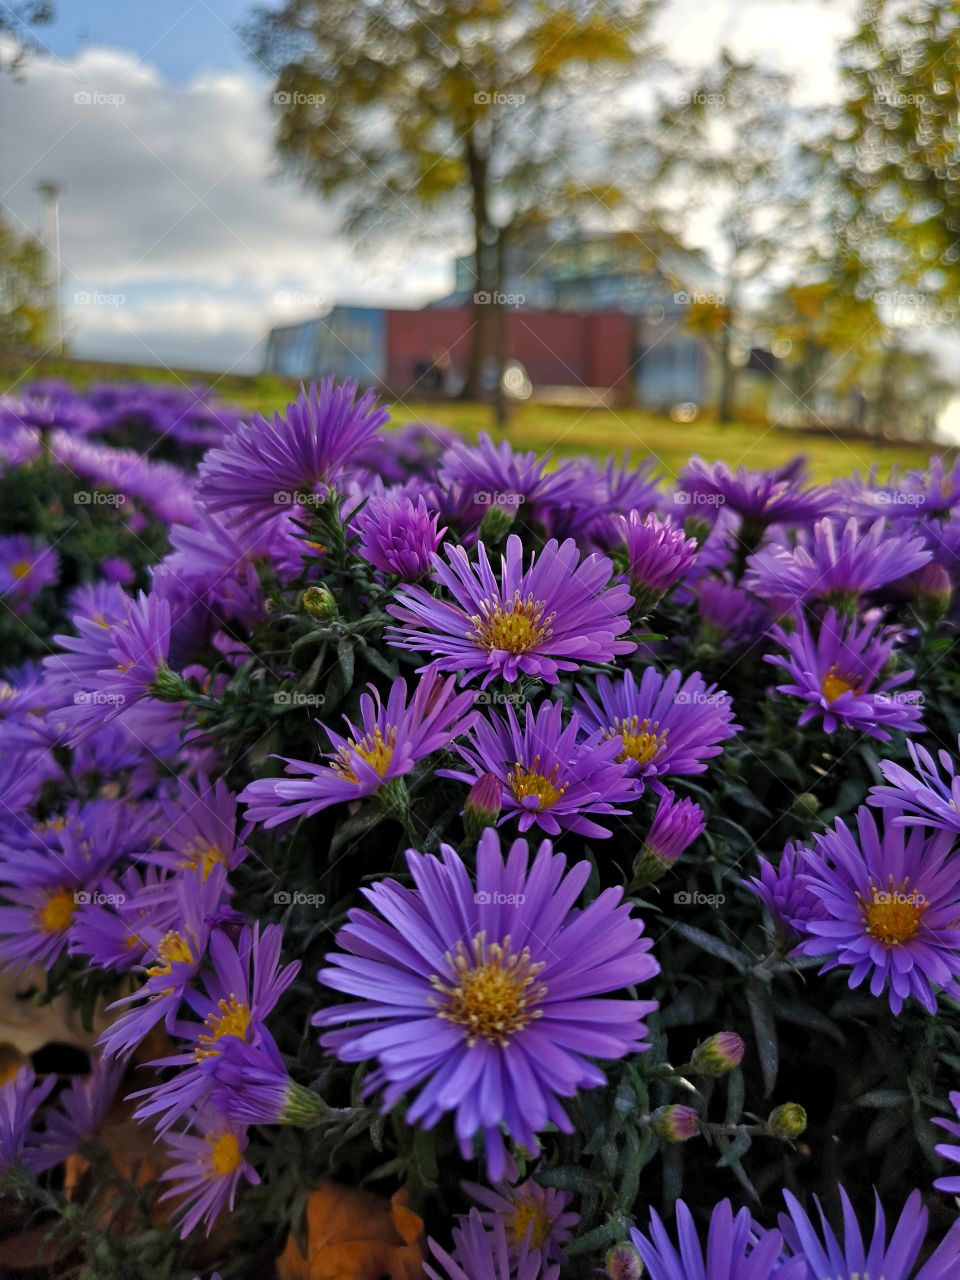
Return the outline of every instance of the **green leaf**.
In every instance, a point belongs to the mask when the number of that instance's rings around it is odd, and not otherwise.
[[[746,987],[746,997],[751,1017],[758,1054],[765,1087],[765,1096],[769,1096],[775,1087],[779,1066],[779,1050],[775,1020],[768,991],[764,985],[755,980],[750,980]]]
[[[749,966],[749,961],[745,956],[723,941],[694,926],[678,923],[674,925],[675,931],[699,948],[709,954],[730,964],[740,972],[744,974]]]

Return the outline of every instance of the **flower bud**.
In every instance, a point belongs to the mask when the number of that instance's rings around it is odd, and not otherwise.
[[[643,1264],[636,1249],[630,1243],[621,1243],[612,1247],[607,1253],[605,1261],[605,1271],[610,1280],[640,1280],[644,1273]]]
[[[705,824],[701,807],[689,799],[678,800],[672,791],[666,790],[660,800],[652,823],[633,864],[633,886],[639,888],[656,883],[680,857],[686,849],[704,830]]]
[[[766,1124],[767,1131],[771,1136],[790,1141],[800,1136],[807,1128],[807,1115],[805,1109],[798,1103],[789,1102],[777,1106],[770,1112]]]
[[[743,1057],[745,1047],[742,1038],[732,1031],[721,1031],[711,1036],[696,1047],[691,1056],[690,1069],[691,1073],[709,1077],[719,1077],[729,1072],[739,1065]]]
[[[952,595],[952,584],[949,572],[944,566],[935,562],[930,562],[921,570],[917,580],[916,595],[917,606],[920,614],[932,622],[939,621],[948,611]]]
[[[464,811],[464,825],[468,839],[477,840],[484,829],[495,824],[502,807],[502,788],[500,780],[493,773],[484,773],[473,784],[468,795]]]
[[[820,803],[816,796],[809,792],[805,792],[796,796],[793,803],[794,810],[799,814],[809,818],[814,818],[817,814],[820,807]]]
[[[658,1108],[653,1114],[651,1120],[651,1128],[657,1136],[672,1144],[682,1143],[698,1135],[700,1131],[700,1116],[694,1108],[678,1104],[672,1104]]]
[[[494,544],[500,541],[509,531],[514,521],[518,509],[514,504],[506,505],[497,503],[489,506],[481,522],[478,535],[480,540],[488,544]]]
[[[160,701],[175,702],[181,701],[190,696],[192,691],[182,677],[163,664],[158,669],[148,688],[149,693]]]
[[[319,621],[326,621],[336,616],[338,611],[334,596],[326,586],[320,585],[315,585],[306,589],[302,598],[302,604],[305,612],[313,619]]]

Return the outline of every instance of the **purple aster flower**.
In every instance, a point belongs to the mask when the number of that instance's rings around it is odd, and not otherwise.
[[[440,859],[408,850],[407,861],[414,889],[386,879],[362,891],[378,914],[354,909],[336,941],[341,948],[318,975],[321,984],[354,997],[349,1003],[320,1010],[312,1021],[327,1030],[321,1045],[347,1063],[377,1059],[378,1069],[367,1078],[366,1091],[382,1090],[386,1111],[408,1094],[407,1122],[432,1128],[447,1111],[455,1112],[455,1129],[464,1158],[470,1158],[475,1134],[484,1138],[488,1178],[500,1181],[505,1171],[504,1132],[532,1153],[539,1150],[537,1134],[550,1124],[567,1134],[573,1127],[559,1100],[606,1081],[594,1059],[615,1059],[646,1049],[644,1017],[656,1009],[655,1001],[599,998],[654,977],[660,969],[620,887],[607,889],[582,910],[573,908],[592,871],[589,862],[579,862],[565,875],[567,860],[544,841],[530,865],[527,841],[515,840],[504,859],[496,833],[489,828],[478,843],[475,884],[455,850],[442,845]]]
[[[642,517],[637,510],[631,510],[620,522],[630,588],[641,612],[648,611],[666,592],[686,575],[696,561],[697,539],[686,537],[682,528],[674,524],[669,516],[662,518],[653,514]]]
[[[760,875],[742,881],[745,887],[758,898],[766,910],[773,925],[775,941],[779,950],[785,953],[798,944],[808,919],[826,919],[826,911],[819,898],[812,893],[802,877],[803,861],[803,849],[798,843],[787,843],[776,869],[764,857],[758,857]]]
[[[932,456],[924,470],[913,469],[902,473],[895,467],[891,468],[887,481],[880,482],[875,466],[869,470],[865,481],[857,477],[843,485],[846,508],[853,514],[866,520],[882,516],[889,520],[912,519],[920,515],[934,517],[945,515],[960,502],[960,460],[955,459],[948,470],[941,456]]]
[[[862,805],[857,812],[855,833],[838,817],[834,828],[816,837],[814,851],[803,851],[801,880],[824,907],[824,917],[799,921],[804,937],[798,948],[802,954],[826,958],[820,973],[842,966],[850,968],[849,986],[856,989],[869,975],[871,995],[878,999],[888,987],[889,1008],[898,1016],[906,999],[913,997],[931,1014],[936,1014],[939,988],[956,999],[960,994],[960,928],[960,864],[953,852],[953,837],[944,831],[929,835],[919,828],[904,829],[887,818],[880,833],[871,810]]]
[[[16,971],[31,965],[50,967],[65,949],[78,905],[89,898],[89,890],[97,885],[117,851],[106,832],[102,843],[92,844],[80,823],[57,831],[36,827],[28,834],[24,829],[18,832],[18,847],[3,847],[0,865],[0,957],[5,965]]]
[[[826,612],[815,638],[805,617],[798,618],[796,630],[788,633],[776,625],[771,633],[786,652],[764,655],[764,660],[786,670],[791,682],[776,685],[778,692],[796,697],[807,703],[798,720],[800,727],[821,716],[825,733],[832,734],[840,724],[881,741],[890,741],[891,729],[908,733],[922,730],[922,692],[901,689],[915,674],[907,669],[885,679],[882,672],[896,647],[896,634],[877,625],[861,624],[854,618],[844,617],[831,608]]]
[[[126,1009],[99,1039],[104,1054],[111,1057],[131,1053],[152,1028],[162,1021],[171,1032],[186,990],[202,964],[210,935],[227,887],[225,869],[218,863],[205,878],[201,871],[182,873],[174,901],[175,923],[170,923],[170,899],[158,893],[155,919],[144,918],[137,936],[145,943],[146,981],[139,990],[114,1002],[108,1010]]]
[[[806,1262],[807,1270],[800,1273],[800,1280],[838,1279],[887,1280],[949,1280],[960,1273],[960,1222],[955,1222],[931,1255],[926,1247],[928,1215],[918,1190],[910,1193],[887,1242],[886,1216],[877,1196],[873,1233],[867,1242],[843,1186],[839,1190],[843,1213],[843,1231],[839,1238],[831,1227],[818,1198],[814,1197],[820,1222],[816,1225],[791,1192],[784,1190],[788,1213],[779,1215],[779,1225],[790,1252]],[[922,1250],[926,1261],[918,1265]]]
[[[210,1099],[215,1109],[233,1124],[294,1124],[304,1127],[330,1116],[329,1110],[320,1098],[292,1082],[272,1040],[265,1040],[256,1046],[231,1035],[223,1038],[218,1052],[202,1060],[202,1068],[209,1076],[212,1088]]]
[[[86,900],[77,905],[69,930],[68,945],[71,954],[85,957],[97,967],[123,973],[143,965],[150,948],[149,937],[152,931],[163,925],[163,932],[177,923],[179,878],[165,876],[155,866],[134,866],[127,867],[119,877],[102,879],[97,893],[82,895]]]
[[[432,671],[422,676],[407,707],[407,684],[402,677],[393,682],[386,705],[373,685],[360,699],[361,725],[357,727],[347,719],[348,739],[324,726],[333,750],[322,765],[286,758],[287,773],[300,777],[259,779],[248,785],[238,798],[247,805],[246,817],[269,828],[298,817],[310,816],[332,805],[374,794],[395,780],[409,774],[416,763],[445,746],[469,727],[473,719],[473,692],[456,694],[454,677],[444,680]]]
[[[21,1066],[13,1076],[0,1084],[0,1175],[5,1174],[20,1162],[36,1173],[42,1166],[42,1158],[30,1139],[30,1127],[37,1110],[56,1084],[56,1075],[48,1075],[38,1084],[31,1066]]]
[[[499,824],[516,817],[521,833],[536,825],[552,836],[565,829],[587,837],[606,838],[612,833],[587,815],[619,815],[628,812],[617,805],[637,799],[642,788],[630,774],[629,764],[617,761],[623,751],[619,737],[606,738],[599,730],[582,737],[580,716],[574,711],[564,727],[562,703],[547,699],[534,711],[530,703],[525,706],[522,728],[511,704],[506,704],[506,721],[495,715],[477,721],[467,742],[457,745],[457,753],[470,765],[470,771],[440,769],[439,774],[472,784],[485,774],[495,774],[501,785],[502,814]]]
[[[960,778],[956,774],[954,760],[946,750],[938,750],[937,758],[946,776],[942,776],[931,753],[919,744],[909,741],[907,745],[914,766],[915,774],[892,761],[879,761],[879,767],[889,786],[872,786],[867,802],[879,808],[895,811],[894,821],[898,825],[921,825],[960,834]]]
[[[633,1228],[631,1238],[644,1264],[649,1280],[809,1280],[805,1262],[801,1259],[785,1261],[783,1257],[783,1239],[779,1231],[766,1231],[756,1226],[749,1211],[744,1208],[734,1215],[729,1200],[722,1200],[712,1211],[705,1249],[701,1243],[692,1214],[684,1201],[679,1200],[676,1207],[678,1245],[676,1247],[657,1211],[651,1208],[648,1235]]]
[[[558,1280],[559,1266],[555,1265],[542,1271],[536,1256],[524,1247],[518,1255],[511,1250],[504,1225],[499,1220],[489,1232],[485,1229],[479,1210],[473,1209],[468,1217],[461,1217],[460,1223],[453,1231],[454,1247],[452,1256],[431,1238],[427,1240],[433,1257],[443,1270],[439,1272],[429,1263],[424,1262],[423,1271],[431,1280]]]
[[[43,447],[41,433],[33,426],[17,421],[16,417],[3,407],[0,411],[0,470],[4,474],[35,461],[41,456]]]
[[[97,1134],[114,1100],[125,1070],[125,1063],[107,1063],[101,1058],[95,1058],[90,1076],[75,1076],[66,1090],[58,1097],[56,1106],[47,1115],[45,1132],[36,1139],[38,1170],[44,1171],[64,1162],[79,1149],[84,1142]]]
[[[168,672],[167,662],[170,647],[171,617],[169,602],[141,592],[137,598],[125,597],[125,612],[122,620],[104,625],[76,615],[74,620],[79,636],[54,636],[55,641],[68,652],[45,659],[45,666],[52,677],[72,684],[73,702],[51,714],[65,727],[68,744],[75,745],[90,733],[154,692],[156,681]]]
[[[521,509],[526,520],[547,523],[553,508],[566,505],[576,485],[576,474],[570,463],[548,472],[549,454],[538,459],[534,452],[517,453],[505,439],[495,445],[487,433],[481,433],[476,446],[459,439],[444,453],[438,477],[443,486],[460,491],[464,496],[468,518],[471,504],[473,509],[472,523],[479,523],[490,509],[499,507],[515,514]]]
[[[702,808],[687,797],[679,801],[672,791],[666,789],[660,798],[656,812],[643,844],[642,855],[654,859],[657,863],[670,864],[678,860],[689,846],[702,834],[706,825]]]
[[[131,1096],[143,1098],[135,1114],[138,1119],[161,1116],[156,1128],[162,1132],[193,1107],[203,1104],[213,1087],[212,1075],[203,1066],[221,1051],[223,1039],[236,1039],[257,1047],[275,1048],[264,1021],[299,972],[299,960],[279,968],[283,931],[282,925],[268,925],[260,935],[259,925],[245,926],[236,945],[219,928],[211,934],[208,951],[212,969],[203,973],[204,992],[188,986],[184,992],[184,1002],[201,1021],[197,1023],[177,1022],[177,1035],[192,1042],[189,1051],[154,1061],[151,1065],[159,1068],[172,1066],[181,1068],[170,1080]]]
[[[482,674],[484,687],[498,674],[511,683],[523,673],[556,684],[560,672],[576,670],[581,662],[605,662],[636,649],[634,642],[616,639],[629,629],[628,613],[633,601],[625,585],[610,586],[612,564],[607,558],[592,554],[582,561],[574,541],[549,541],[538,555],[531,555],[529,568],[523,569],[523,547],[519,536],[509,536],[498,584],[482,542],[478,544],[478,563],[472,564],[462,546],[447,548],[448,564],[433,556],[433,577],[445,587],[456,603],[443,602],[421,586],[401,587],[388,611],[404,625],[387,629],[387,640],[398,647],[429,653],[440,670],[463,672],[465,681]]]
[[[758,639],[769,628],[770,614],[764,604],[748,591],[721,578],[707,577],[698,585],[696,596],[704,639],[711,643],[748,644]]]
[[[159,866],[177,870],[200,870],[205,879],[216,864],[221,864],[231,871],[247,857],[249,851],[237,834],[236,825],[237,798],[221,777],[213,784],[201,773],[195,788],[182,778],[178,779],[178,793],[175,801],[168,801],[164,807],[165,829],[145,858]]]
[[[118,583],[125,586],[130,584],[135,580],[136,574],[129,562],[119,557],[107,557],[102,561],[101,568],[104,578],[108,581]]]
[[[216,1218],[225,1207],[232,1211],[242,1178],[255,1186],[261,1180],[244,1156],[248,1141],[245,1128],[231,1124],[210,1108],[194,1115],[190,1122],[196,1133],[167,1134],[165,1140],[174,1160],[173,1166],[159,1175],[161,1179],[172,1184],[161,1198],[183,1197],[178,1213],[181,1226],[181,1238],[185,1238],[201,1222],[206,1223],[208,1235]]]
[[[573,1229],[579,1221],[579,1215],[568,1209],[572,1196],[556,1189],[542,1187],[531,1178],[517,1185],[501,1182],[493,1188],[467,1181],[462,1183],[463,1188],[479,1206],[481,1220],[487,1229],[496,1230],[497,1224],[502,1223],[513,1259],[518,1259],[525,1249],[540,1268],[545,1264],[561,1264],[565,1261],[564,1247],[573,1237]]]
[[[430,512],[422,496],[418,496],[416,502],[406,495],[386,493],[371,496],[353,522],[353,526],[360,535],[360,554],[383,573],[396,576],[406,581],[413,581],[427,573],[446,530],[437,528],[439,516]]]
[[[45,588],[55,585],[59,579],[59,557],[49,546],[37,543],[27,535],[14,535],[0,539],[0,597],[8,598],[14,608],[31,601]]]
[[[663,790],[658,778],[705,772],[705,761],[721,753],[720,744],[738,732],[729,695],[714,684],[706,684],[697,671],[685,678],[680,670],[673,670],[665,676],[648,665],[639,684],[631,670],[614,680],[602,674],[596,680],[596,702],[583,686],[578,686],[579,707],[588,730],[600,730],[605,738],[618,738],[622,744],[619,759],[628,762],[633,775],[649,780],[656,790]]]
[[[835,496],[826,488],[801,489],[794,479],[776,471],[764,472],[751,471],[741,466],[734,472],[723,462],[707,463],[695,455],[684,468],[678,479],[678,496],[684,493],[686,503],[696,515],[726,506],[742,517],[745,523],[761,529],[773,524],[794,524],[813,521],[829,514],[836,504]]]
[[[330,487],[338,483],[355,452],[372,441],[389,417],[387,410],[378,406],[375,393],[369,390],[357,398],[357,384],[349,380],[337,387],[331,377],[300,391],[297,400],[287,406],[284,416],[276,412],[271,423],[256,413],[250,423],[229,434],[220,447],[209,450],[199,468],[199,497],[210,511],[232,511],[242,523],[252,523],[268,515],[275,515],[279,506],[289,506],[325,497]]]
[[[789,549],[773,543],[761,548],[750,558],[745,585],[759,596],[800,600],[818,599],[851,611],[863,594],[877,590],[922,568],[933,556],[921,536],[889,530],[881,518],[865,528],[852,516],[846,523],[825,518],[816,524],[812,544]]]
[[[936,1179],[933,1184],[936,1189],[956,1195],[960,1194],[960,1176],[952,1175]],[[954,1164],[960,1164],[960,1145],[953,1143],[942,1143],[935,1146],[936,1153]],[[933,1123],[943,1129],[953,1138],[960,1138],[960,1126],[955,1119],[935,1117]],[[960,1117],[960,1092],[952,1091],[948,1097],[958,1117]]]

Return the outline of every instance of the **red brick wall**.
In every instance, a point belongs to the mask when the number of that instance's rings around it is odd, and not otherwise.
[[[507,312],[508,354],[525,366],[534,386],[569,386],[617,389],[619,399],[628,399],[631,382],[629,370],[632,348],[630,317],[614,312],[590,314],[513,310]],[[461,376],[466,368],[474,318],[471,307],[453,309],[391,310],[386,311],[387,384],[395,393],[416,395],[416,365],[428,363],[442,353],[448,351],[454,367]]]

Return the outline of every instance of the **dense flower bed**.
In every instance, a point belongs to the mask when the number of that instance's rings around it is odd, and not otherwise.
[[[0,639],[7,668],[0,691],[0,963],[44,1003],[63,996],[92,1026],[90,1074],[40,1072],[8,1045],[0,1090],[0,1164],[7,1192],[54,1214],[97,1278],[203,1274],[490,1280],[596,1274],[664,1280],[943,1280],[960,1275],[960,1231],[954,1207],[960,1132],[960,794],[954,585],[960,562],[960,464],[810,487],[801,460],[766,474],[693,459],[678,477],[659,476],[650,462],[544,461],[483,437],[473,446],[432,427],[393,429],[373,396],[350,385],[312,387],[282,414],[246,423],[198,392],[101,387],[83,395],[51,383],[0,403]],[[116,1133],[142,1135],[134,1158]]]

